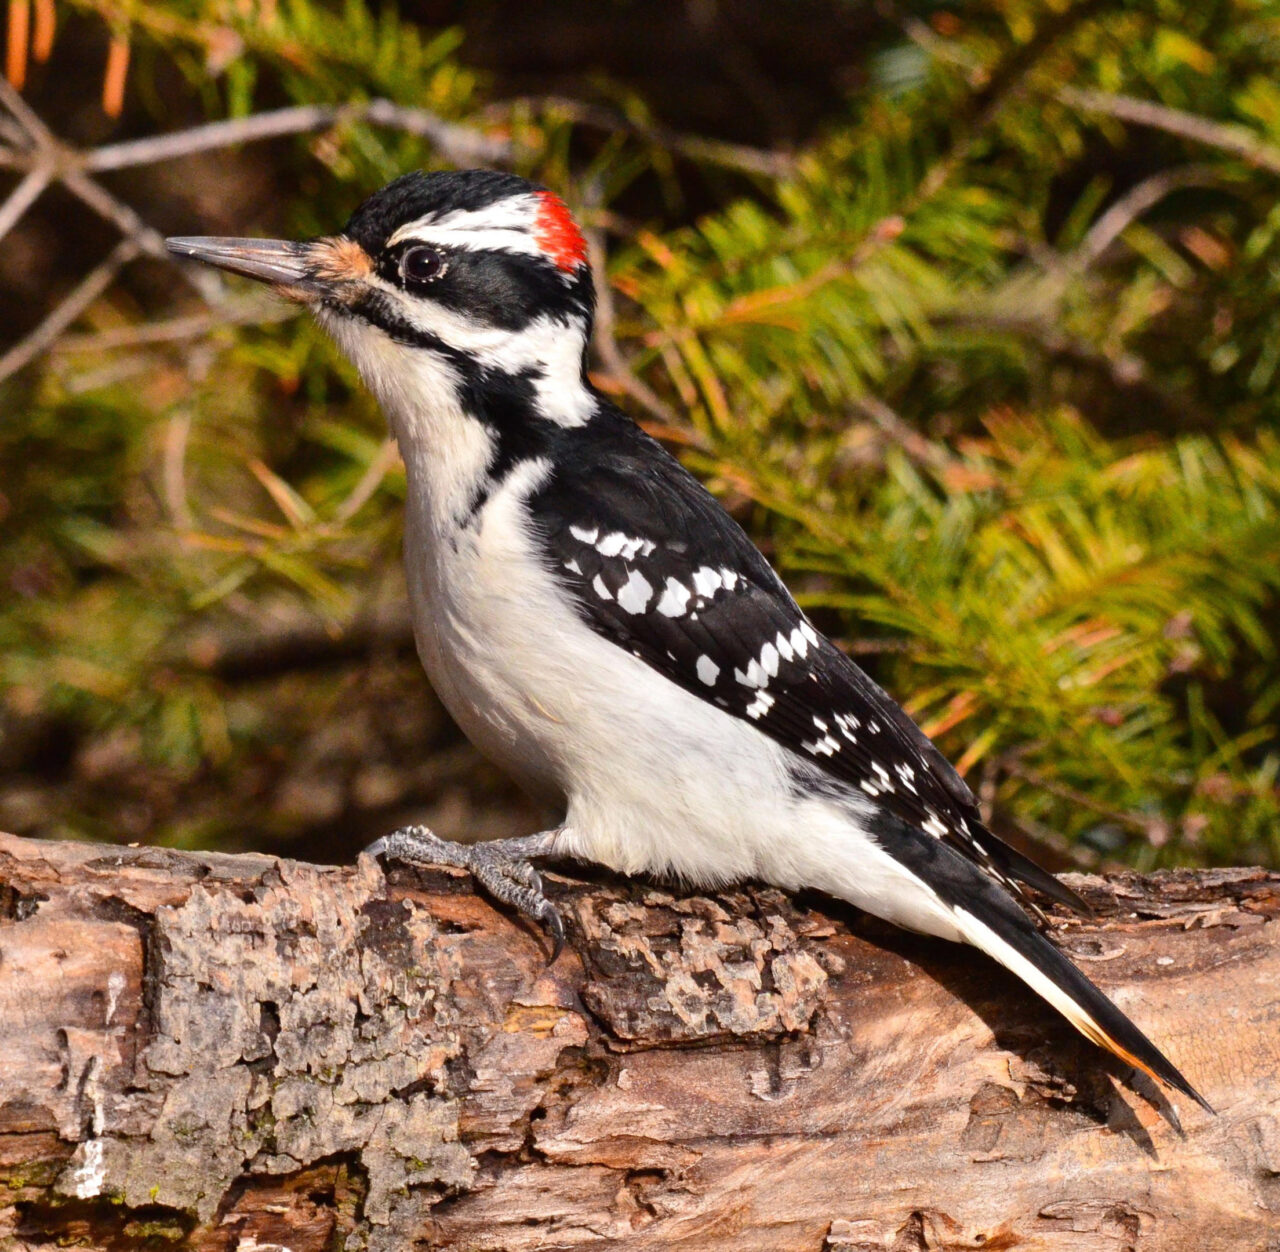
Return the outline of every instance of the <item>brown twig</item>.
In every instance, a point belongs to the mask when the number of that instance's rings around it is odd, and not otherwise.
[[[365,121],[429,139],[447,160],[487,163],[509,160],[515,153],[509,140],[487,135],[472,127],[447,121],[427,110],[398,105],[383,98],[367,102],[342,105],[302,105],[202,125],[171,133],[102,146],[84,155],[83,168],[96,172],[130,168],[246,143],[321,130],[345,123]]]
[[[524,97],[502,102],[485,111],[492,116],[505,116],[518,107],[530,107],[561,115],[571,122],[611,133],[632,135],[697,162],[768,178],[785,178],[795,171],[795,156],[789,152],[764,149],[680,133],[654,123],[637,121],[620,115],[605,107],[558,96]]]
[[[914,428],[881,399],[873,395],[865,394],[854,399],[853,404],[865,416],[895,445],[913,460],[935,471],[944,470],[952,460],[944,449],[931,441]]]
[[[1120,395],[1142,395],[1180,423],[1190,419],[1212,425],[1214,415],[1201,409],[1185,392],[1176,391],[1154,376],[1141,358],[1129,352],[1108,353],[1087,340],[1064,333],[1046,318],[1033,315],[1022,316],[983,309],[956,308],[934,315],[931,321],[935,326],[992,331],[1015,336],[1037,347],[1048,357],[1076,363],[1106,382]]]
[[[216,310],[132,326],[126,326],[98,332],[65,336],[54,346],[53,351],[66,354],[83,353],[89,354],[197,339],[222,326],[235,325],[264,325],[287,320],[298,315],[298,306],[274,299],[255,298],[228,301]]]
[[[5,78],[0,78],[0,103],[7,108],[26,135],[36,138],[52,139],[51,134],[40,118],[25,101],[18,90],[11,85]]]
[[[1163,824],[1163,819],[1150,817],[1139,813],[1115,809],[1068,785],[1046,775],[1021,761],[1017,753],[1010,753],[1000,758],[998,765],[1006,774],[1028,783],[1040,790],[1057,796],[1104,819],[1138,832],[1149,838],[1153,830]]]
[[[153,228],[134,210],[78,168],[62,173],[61,181],[68,190],[105,220],[111,223],[125,236],[134,240],[140,252],[157,259],[168,261],[170,257],[163,236]],[[225,285],[217,272],[204,267],[186,265],[178,267],[182,278],[206,301],[217,304],[224,298]]]
[[[1093,265],[1114,241],[1137,219],[1173,192],[1191,187],[1218,186],[1222,181],[1221,175],[1206,165],[1189,165],[1184,167],[1160,171],[1134,186],[1099,216],[1068,260],[1068,267],[1079,272]]]
[[[37,167],[28,172],[4,203],[0,207],[0,240],[8,233],[45,189],[53,177],[53,170],[47,167]]]
[[[108,288],[122,268],[140,253],[140,244],[131,237],[125,237],[113,249],[29,335],[0,357],[0,382],[22,368],[51,345],[66,328]]]
[[[676,413],[645,383],[635,375],[617,343],[615,335],[616,321],[612,290],[607,277],[607,251],[603,230],[589,227],[585,232],[588,244],[589,261],[595,280],[597,303],[593,334],[593,347],[613,382],[628,396],[664,425],[673,427],[681,425]]]
[[[54,180],[59,181],[80,200],[112,224],[142,252],[167,259],[163,237],[146,223],[138,214],[86,174],[76,153],[62,144],[16,90],[0,78],[0,101],[8,110],[30,145],[29,153],[22,154],[31,174],[44,173],[45,181],[39,192]],[[217,300],[223,289],[221,281],[216,274],[197,273],[190,267],[184,267],[184,277],[206,300]],[[37,185],[25,178],[15,194],[30,197],[21,206],[24,213],[38,196],[29,193]],[[2,359],[7,361],[24,345],[20,344]],[[4,228],[11,229],[18,216]]]
[[[926,171],[904,213],[910,213],[916,205],[927,201],[947,183],[953,174],[972,154],[980,137],[989,129],[1006,105],[1024,89],[1027,79],[1041,58],[1046,55],[1070,32],[1104,9],[1104,0],[1081,0],[1058,13],[1045,16],[1036,28],[1031,38],[1006,55],[993,69],[984,87],[973,95],[963,107],[949,147],[937,161]]]
[[[11,146],[0,150],[0,167],[23,170],[27,173],[0,208],[0,237],[10,230],[52,181],[60,182],[82,202],[120,231],[129,247],[119,247],[28,336],[0,358],[0,380],[8,376],[51,345],[128,260],[139,254],[168,259],[163,237],[132,208],[99,184],[90,174],[123,169],[256,140],[322,129],[345,122],[362,120],[428,138],[448,159],[462,163],[484,163],[508,159],[514,154],[510,142],[465,125],[449,122],[430,112],[381,99],[358,104],[301,106],[194,127],[171,134],[104,146],[82,154],[62,144],[12,86],[0,78],[0,102],[11,116],[0,131]],[[218,273],[183,265],[181,275],[208,304],[222,305],[226,289]],[[108,85],[118,97],[127,60],[118,52]],[[155,334],[153,343],[186,336],[186,328],[171,324]],[[135,342],[145,341],[145,332],[133,332]],[[269,315],[241,320],[274,320]]]
[[[1159,130],[1237,155],[1256,167],[1280,174],[1280,148],[1266,142],[1246,127],[1213,121],[1202,116],[1149,101],[1112,93],[1067,87],[1055,93],[1060,101],[1082,111],[1107,115],[1129,123]]]

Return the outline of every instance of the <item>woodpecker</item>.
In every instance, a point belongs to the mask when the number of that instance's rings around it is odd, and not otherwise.
[[[1062,954],[1025,910],[1044,920],[1028,889],[1078,909],[1080,897],[986,828],[971,790],[895,701],[812,625],[760,551],[700,483],[589,382],[586,367],[595,296],[584,238],[564,203],[550,191],[506,172],[409,172],[363,201],[339,234],[307,241],[196,237],[169,239],[170,251],[264,282],[308,308],[353,362],[385,412],[405,462],[408,486],[404,552],[418,654],[439,696],[469,738],[533,794],[554,802],[565,818],[553,831],[463,847],[418,826],[397,830],[370,846],[375,856],[466,867],[494,895],[550,927],[559,953],[564,928],[532,861],[578,857],[626,874],[652,873],[710,889],[753,877],[790,890],[818,889],[907,929],[975,946],[1018,976],[1093,1042],[1213,1111],[1158,1048]]]

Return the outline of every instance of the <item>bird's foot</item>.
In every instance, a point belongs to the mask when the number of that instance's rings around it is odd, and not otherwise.
[[[441,839],[425,826],[409,826],[395,831],[377,840],[364,850],[370,855],[426,865],[444,865],[466,869],[492,896],[546,927],[552,935],[554,947],[549,964],[553,964],[565,946],[565,929],[559,912],[545,895],[541,878],[529,858],[550,856],[557,831],[548,831],[529,836],[470,844],[462,844]]]

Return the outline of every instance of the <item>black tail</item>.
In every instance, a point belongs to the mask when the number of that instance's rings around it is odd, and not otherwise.
[[[874,833],[891,853],[927,884],[950,909],[957,927],[968,941],[1011,971],[1058,1010],[1090,1040],[1158,1080],[1193,1099],[1210,1114],[1215,1111],[1159,1049],[1038,929],[1007,892],[978,866],[941,841],[885,815],[879,815]]]

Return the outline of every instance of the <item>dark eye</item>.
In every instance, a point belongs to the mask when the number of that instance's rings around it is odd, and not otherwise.
[[[429,283],[441,277],[447,269],[447,263],[444,257],[435,249],[425,246],[415,246],[407,249],[400,258],[400,274],[407,283],[422,284]]]

